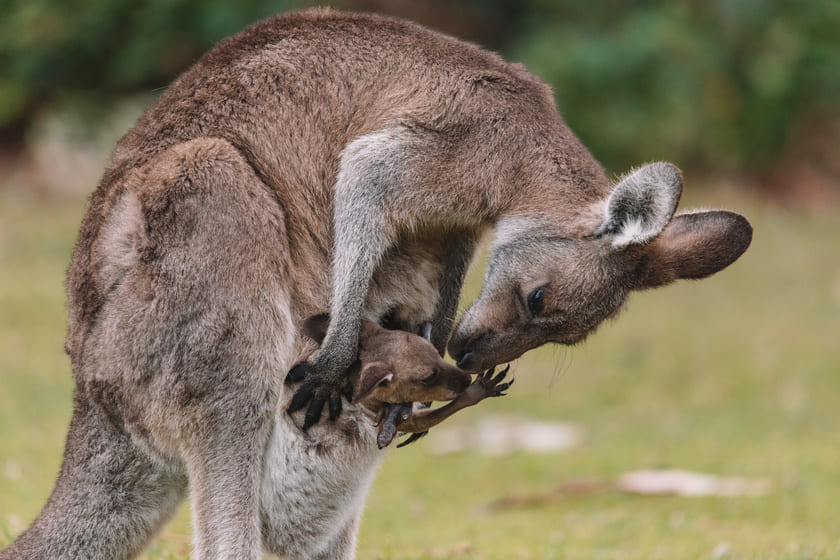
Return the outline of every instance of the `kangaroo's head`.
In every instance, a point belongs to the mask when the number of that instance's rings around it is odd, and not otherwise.
[[[477,371],[515,359],[528,350],[549,342],[573,344],[582,340],[602,322],[619,311],[631,291],[660,286],[681,278],[703,278],[731,264],[746,250],[752,238],[752,228],[743,216],[725,211],[696,212],[674,215],[682,189],[681,174],[675,166],[656,162],[641,168],[623,177],[614,187],[608,198],[581,212],[579,222],[562,230],[547,223],[544,216],[523,214],[503,217],[497,224],[485,281],[479,297],[462,316],[449,343],[448,351],[464,370]],[[570,229],[579,232],[569,236]]]
[[[363,404],[376,411],[383,403],[398,403],[453,400],[471,384],[470,376],[442,359],[430,341],[426,338],[404,331],[386,329],[371,321],[363,320],[360,331],[358,363],[359,376],[354,388],[353,402]],[[302,330],[308,336],[319,343],[323,341],[329,322],[329,314],[312,316],[304,322]]]

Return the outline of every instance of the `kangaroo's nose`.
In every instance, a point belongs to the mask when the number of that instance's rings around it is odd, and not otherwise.
[[[466,350],[461,352],[459,356],[455,356],[456,361],[456,365],[459,369],[466,370],[470,370],[474,364],[475,360],[475,355],[471,350]]]

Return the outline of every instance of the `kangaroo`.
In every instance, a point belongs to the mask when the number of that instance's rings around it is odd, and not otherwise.
[[[460,320],[448,347],[461,369],[476,371],[549,341],[573,344],[619,310],[629,291],[707,276],[733,263],[748,247],[752,230],[744,217],[724,211],[674,215],[681,190],[681,173],[671,164],[646,165],[614,183],[561,119],[548,86],[524,69],[480,48],[397,19],[316,9],[269,18],[218,44],[172,84],[118,143],[99,185],[90,198],[68,272],[68,351],[75,381],[74,409],[57,483],[42,513],[0,558],[130,558],[136,556],[188,492],[193,499],[196,557],[258,559],[261,547],[302,558],[352,558],[358,517],[372,469],[351,460],[341,480],[342,454],[326,454],[319,464],[318,442],[344,436],[346,453],[359,458],[355,446],[379,447],[363,404],[341,405],[349,367],[356,361],[363,318],[413,332],[430,321],[432,345],[443,354],[451,333],[464,277],[481,235],[493,229],[492,257],[481,295]],[[305,524],[283,525],[303,504],[326,503],[345,485],[358,491],[336,507],[342,519],[312,513]],[[327,306],[333,318],[319,350],[295,326]],[[292,396],[284,381],[302,382]],[[333,422],[319,422],[326,405]],[[335,486],[318,477],[329,471]]]

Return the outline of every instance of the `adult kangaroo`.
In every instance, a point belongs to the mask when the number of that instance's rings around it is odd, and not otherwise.
[[[371,419],[355,404],[340,412],[346,369],[355,361],[362,317],[409,331],[430,320],[432,341],[442,354],[450,333],[465,273],[481,233],[493,227],[495,239],[484,289],[456,330],[448,349],[464,370],[485,369],[548,341],[573,344],[618,310],[629,291],[712,274],[734,261],[749,245],[752,229],[742,216],[724,211],[674,215],[681,190],[680,172],[662,162],[634,170],[614,185],[563,122],[548,87],[524,69],[482,49],[401,20],[312,9],[267,19],[220,43],[174,83],[119,142],[84,218],[68,274],[69,330],[66,345],[77,386],[63,464],[54,491],[40,515],[0,559],[131,558],[139,552],[189,491],[194,501],[197,558],[256,560],[262,548],[298,558],[352,558],[357,523],[371,475],[356,459],[377,445]],[[300,322],[329,305],[332,321],[319,351],[297,331]],[[293,379],[303,383],[294,396],[283,382],[295,363]],[[320,507],[302,523],[287,513]],[[335,421],[319,422],[325,402]],[[346,441],[326,454],[322,442]]]

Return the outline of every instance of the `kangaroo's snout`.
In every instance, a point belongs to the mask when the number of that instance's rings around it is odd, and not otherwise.
[[[474,350],[474,344],[476,337],[472,336],[467,337],[463,335],[459,324],[455,329],[452,336],[449,341],[447,349],[450,355],[455,360],[457,367],[461,370],[469,372],[475,372],[480,370],[477,358],[478,354]],[[461,323],[465,320],[463,317]]]
[[[474,359],[475,355],[472,351],[466,350],[468,351],[463,351],[460,355],[456,357],[456,363],[457,367],[461,369],[466,371],[470,371],[474,369]]]

